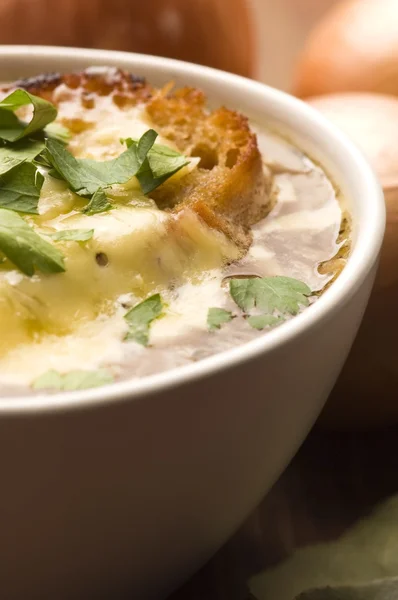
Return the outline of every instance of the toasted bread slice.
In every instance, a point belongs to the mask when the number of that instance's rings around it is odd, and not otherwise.
[[[207,225],[224,233],[244,249],[251,243],[250,226],[266,215],[270,208],[269,195],[269,182],[265,176],[255,133],[251,132],[246,117],[224,107],[211,112],[206,109],[206,98],[202,91],[192,88],[175,89],[169,84],[161,89],[155,89],[143,79],[117,69],[92,68],[83,72],[65,75],[51,74],[19,81],[11,86],[23,88],[50,101],[56,105],[71,93],[78,95],[84,108],[94,108],[98,96],[111,96],[114,103],[121,109],[136,105],[144,105],[154,129],[165,139],[171,142],[185,155],[200,158],[198,167],[180,177],[171,178],[150,195],[160,208],[178,213],[187,209],[193,210]],[[80,119],[64,117],[60,120],[76,134],[89,125]]]

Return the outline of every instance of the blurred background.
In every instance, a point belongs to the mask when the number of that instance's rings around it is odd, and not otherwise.
[[[163,55],[208,65],[258,78],[283,89],[289,89],[295,60],[304,43],[309,30],[336,0],[110,0],[0,0],[0,44],[47,44],[116,49]]]

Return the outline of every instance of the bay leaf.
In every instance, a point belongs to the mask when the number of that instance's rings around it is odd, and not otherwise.
[[[383,580],[377,580],[367,584],[361,585],[330,587],[309,590],[297,596],[296,600],[398,600],[398,578],[388,578]]]
[[[366,584],[374,581],[398,576],[398,496],[394,496],[381,505],[368,517],[360,521],[334,542],[300,548],[286,561],[255,576],[250,582],[250,590],[258,600],[292,600],[308,589]],[[398,600],[398,592],[395,598]]]

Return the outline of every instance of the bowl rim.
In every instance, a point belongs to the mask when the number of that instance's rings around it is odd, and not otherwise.
[[[0,45],[0,56],[23,60],[58,57],[64,60],[70,59],[72,71],[74,61],[88,60],[120,62],[122,67],[148,67],[160,70],[167,68],[183,76],[204,78],[208,81],[231,87],[244,87],[248,94],[262,95],[267,104],[274,103],[285,111],[293,111],[307,127],[316,126],[322,133],[325,140],[335,144],[343,155],[346,163],[361,176],[357,191],[364,224],[358,232],[354,247],[345,267],[337,279],[315,304],[281,326],[255,339],[192,364],[183,366],[136,380],[118,382],[94,389],[58,393],[54,395],[20,396],[0,399],[0,416],[21,416],[34,413],[57,413],[61,411],[74,411],[116,402],[125,402],[155,394],[209,377],[232,368],[280,348],[328,319],[353,297],[364,282],[378,257],[385,229],[385,206],[383,193],[372,169],[359,149],[341,132],[317,111],[297,98],[259,82],[212,68],[173,59],[128,52],[49,46],[24,46]]]

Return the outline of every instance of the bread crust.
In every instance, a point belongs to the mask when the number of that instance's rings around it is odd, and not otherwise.
[[[62,87],[75,90],[85,108],[95,107],[96,96],[111,95],[115,104],[121,109],[143,103],[156,131],[174,143],[179,150],[187,156],[200,158],[199,166],[180,178],[171,178],[150,194],[160,208],[177,214],[186,210],[192,210],[211,227],[223,232],[241,246],[247,248],[251,241],[250,227],[269,212],[271,204],[269,200],[270,181],[265,175],[256,136],[250,129],[247,118],[240,114],[224,107],[211,111],[206,109],[206,97],[201,90],[189,87],[175,89],[172,83],[160,89],[152,87],[145,79],[115,68],[91,68],[79,73],[63,74],[52,73],[18,81],[9,86],[7,91],[19,87],[48,100],[57,105],[62,99]],[[82,124],[63,121],[65,125],[77,132]]]

